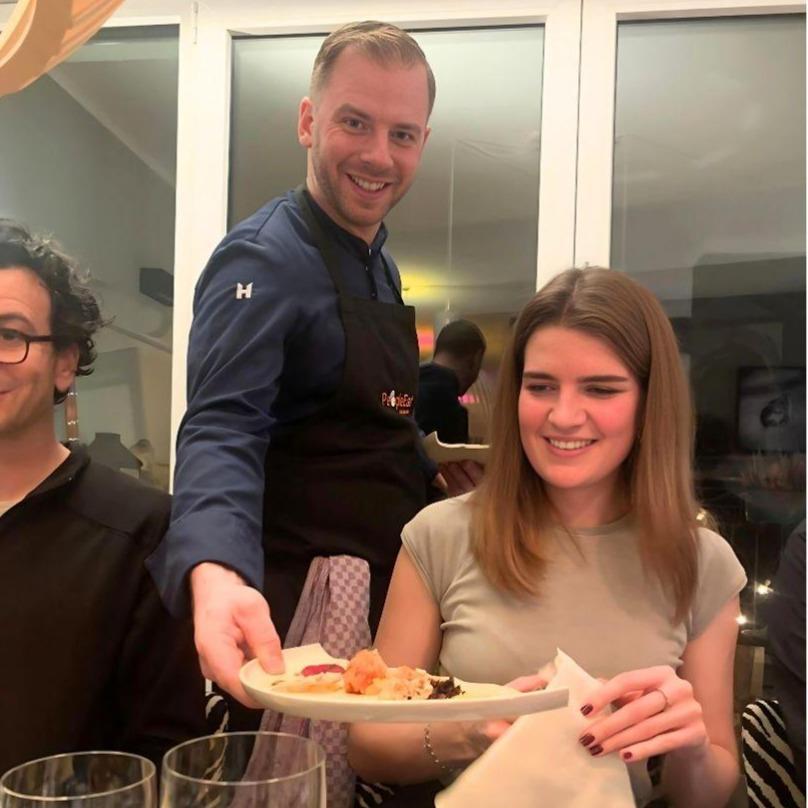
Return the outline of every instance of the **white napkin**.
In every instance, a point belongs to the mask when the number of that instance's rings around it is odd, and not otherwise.
[[[535,808],[546,806],[558,808],[634,808],[635,803],[627,767],[615,753],[595,758],[577,741],[588,722],[580,713],[581,697],[598,683],[559,649],[554,663],[555,673],[547,689],[569,688],[569,704],[564,708],[522,717],[478,759],[465,770],[451,786],[436,796],[435,808],[488,808],[499,805],[511,808]]]

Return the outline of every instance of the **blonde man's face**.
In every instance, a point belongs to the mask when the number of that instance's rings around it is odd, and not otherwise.
[[[373,240],[383,218],[407,192],[414,180],[428,135],[428,93],[426,71],[423,66],[382,65],[349,48],[340,54],[326,83],[313,99],[306,98],[301,102],[298,128],[299,142],[309,150],[307,185],[318,204],[341,226],[369,243]]]

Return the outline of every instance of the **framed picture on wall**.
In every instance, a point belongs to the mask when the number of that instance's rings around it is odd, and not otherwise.
[[[738,371],[738,442],[741,449],[750,452],[804,453],[806,438],[806,371],[804,367],[741,367]]]

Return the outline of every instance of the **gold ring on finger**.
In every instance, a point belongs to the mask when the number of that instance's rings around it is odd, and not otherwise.
[[[654,688],[649,691],[649,693],[657,692],[663,697],[664,703],[662,707],[658,712],[659,713],[666,711],[670,706],[670,702],[665,692],[660,688]]]

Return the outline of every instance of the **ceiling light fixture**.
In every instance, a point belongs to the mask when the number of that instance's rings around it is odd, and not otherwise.
[[[95,34],[123,0],[19,0],[10,17],[0,34],[0,96],[19,91],[60,63]]]

